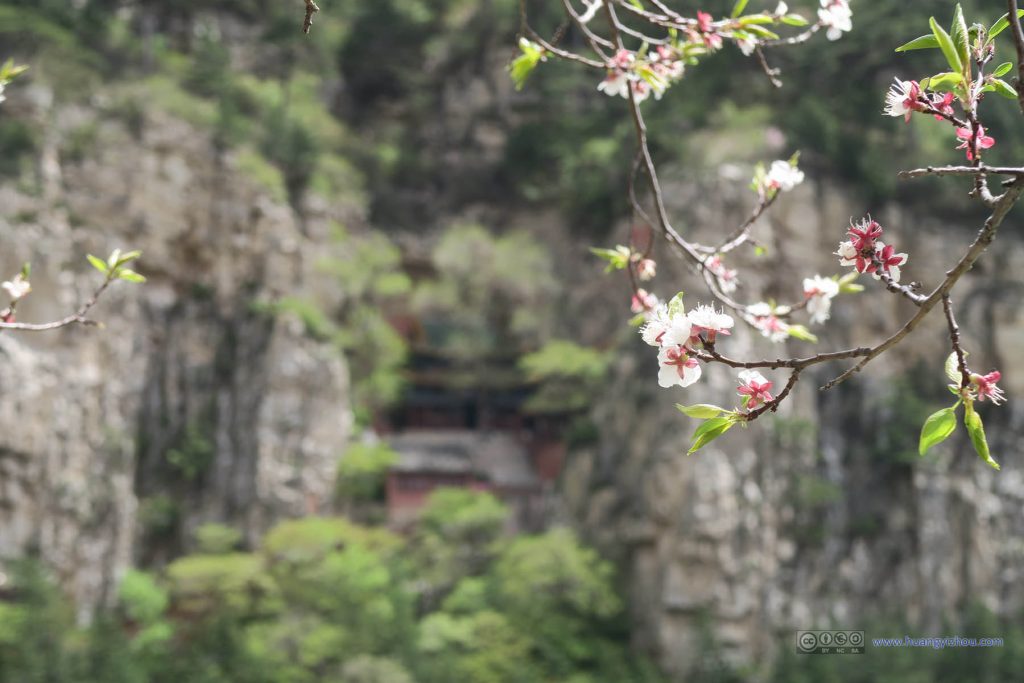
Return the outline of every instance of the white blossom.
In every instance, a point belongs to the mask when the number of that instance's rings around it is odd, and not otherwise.
[[[765,179],[766,186],[771,189],[777,189],[783,191],[790,191],[804,180],[804,173],[788,161],[780,160],[776,160],[771,165]]]
[[[629,94],[629,78],[627,72],[612,72],[599,84],[597,89],[612,97],[617,96],[628,98]]]
[[[0,286],[0,288],[6,291],[12,302],[16,302],[25,297],[31,290],[31,286],[28,280],[24,278],[20,273],[11,280],[3,282]]]
[[[776,343],[784,341],[789,335],[789,325],[780,319],[776,314],[776,310],[766,302],[760,302],[747,307],[747,312],[753,319],[753,325],[767,338]]]
[[[828,320],[830,316],[831,300],[839,294],[839,285],[837,281],[831,278],[826,278],[816,274],[813,278],[806,278],[803,282],[804,294],[807,299],[807,310],[810,315],[811,322],[820,324]]]
[[[704,334],[708,342],[714,342],[717,334],[730,335],[729,331],[734,325],[734,319],[723,312],[718,312],[712,306],[700,305],[688,312],[687,317],[691,326],[691,336],[695,337]]]
[[[658,379],[660,387],[667,388],[675,386],[686,387],[692,385],[700,378],[702,371],[696,359],[690,357],[684,347],[674,345],[672,346],[664,346],[659,352],[659,374]]]
[[[826,34],[829,40],[835,41],[841,37],[843,32],[852,31],[852,13],[847,0],[821,0],[822,8],[818,10],[819,21],[828,29]]]

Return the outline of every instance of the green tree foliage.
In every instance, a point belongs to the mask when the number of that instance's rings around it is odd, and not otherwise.
[[[341,518],[310,518],[282,523],[269,532],[255,553],[200,553],[179,558],[158,575],[131,571],[122,580],[117,608],[86,629],[76,626],[71,608],[36,567],[26,565],[13,575],[12,601],[0,602],[0,680],[4,683],[193,683],[528,683],[583,680],[593,683],[654,682],[643,663],[628,652],[619,601],[614,595],[610,566],[563,529],[534,537],[510,538],[500,535],[508,511],[491,495],[452,489],[436,493],[410,538],[399,537],[383,529],[360,526]],[[429,587],[423,577],[437,576],[436,556],[423,553],[421,543],[426,536],[447,547],[451,557],[467,558],[466,545],[480,553],[469,562],[445,565],[457,577]],[[425,591],[439,592],[432,604],[422,600]]]
[[[336,487],[336,492],[341,501],[362,502],[382,501],[384,494],[385,477],[389,468],[397,462],[398,454],[385,443],[358,443],[349,447],[339,460]]]
[[[442,349],[463,362],[470,363],[498,354],[512,355],[537,346],[550,333],[557,287],[551,254],[527,232],[513,232],[496,237],[480,225],[454,225],[443,234],[433,250],[431,259],[436,275],[419,283],[413,298],[414,310],[431,320],[432,346]]]

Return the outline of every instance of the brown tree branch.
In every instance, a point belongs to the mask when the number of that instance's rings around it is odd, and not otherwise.
[[[314,0],[305,0],[305,16],[302,29],[304,34],[309,34],[313,21],[313,15],[321,10]]]
[[[966,357],[960,342],[959,329],[952,308],[950,297],[947,294],[942,296],[943,307],[950,336],[951,346],[957,357],[958,366],[961,376],[961,388],[966,388],[970,383],[970,374],[966,365]]]
[[[42,324],[7,322],[0,322],[0,331],[6,330],[38,332],[54,330],[76,324],[87,326],[98,326],[102,324],[87,317],[88,312],[95,306],[99,299],[115,278],[109,275],[86,301],[73,313],[59,320]]]
[[[1008,18],[1013,35],[1018,64],[1018,74],[1015,80],[1015,85],[1018,95],[1018,102],[1023,114],[1024,112],[1024,34],[1018,14],[1018,5],[1017,0],[1007,0],[1008,14]]]

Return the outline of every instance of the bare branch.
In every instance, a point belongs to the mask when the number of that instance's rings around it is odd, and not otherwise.
[[[102,295],[114,280],[111,274],[102,283],[85,302],[81,305],[77,311],[59,320],[48,323],[37,324],[10,322],[0,322],[0,331],[6,330],[39,332],[55,330],[76,324],[87,326],[98,326],[102,324],[88,318],[87,314],[96,304]]]
[[[1007,0],[1008,14],[1008,19],[1013,33],[1018,65],[1018,75],[1016,79],[1015,84],[1018,95],[1018,102],[1023,114],[1024,112],[1024,34],[1018,14],[1018,5],[1017,0]]]
[[[951,176],[987,174],[991,175],[1024,176],[1024,167],[992,167],[983,165],[976,166],[961,166],[929,167],[898,172],[898,177],[906,179],[930,175],[941,176]]]
[[[305,16],[303,24],[303,34],[309,34],[313,21],[313,15],[321,10],[314,0],[305,0]]]
[[[947,294],[942,296],[943,307],[950,335],[951,346],[957,357],[958,366],[961,376],[961,388],[966,388],[970,383],[970,376],[966,364],[966,358],[960,342],[959,331],[952,308],[950,297]]]

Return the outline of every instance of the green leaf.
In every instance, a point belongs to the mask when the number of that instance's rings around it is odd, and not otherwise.
[[[963,73],[963,65],[958,52],[950,36],[938,23],[933,16],[929,20],[930,26],[942,52],[946,58],[951,70],[958,73]]]
[[[518,57],[510,64],[509,69],[510,75],[515,85],[516,90],[521,90],[525,84],[526,81],[539,62],[544,60],[544,50],[538,45],[524,38],[520,38],[519,45],[523,54]]]
[[[966,427],[972,443],[979,456],[988,464],[995,469],[1000,470],[1000,466],[993,458],[990,452],[985,433],[982,420],[979,414],[974,411],[973,407],[969,402],[966,407],[964,419],[964,423]]]
[[[959,402],[954,406],[937,411],[927,418],[921,432],[919,444],[919,454],[923,456],[929,449],[947,439],[954,432],[956,425],[956,416],[955,412]]]
[[[895,50],[897,52],[902,52],[914,50],[938,48],[939,44],[934,34],[927,34],[906,43]]]
[[[643,4],[642,4],[641,0],[630,0],[630,3],[636,8],[642,11],[645,9]]]
[[[958,3],[955,7],[953,21],[951,29],[953,45],[956,50],[962,64],[968,64],[970,60],[968,41],[968,29],[963,15],[962,6]]]
[[[726,409],[721,407],[709,404],[698,404],[689,406],[685,406],[681,404],[676,405],[678,410],[689,417],[700,419],[706,419],[718,417],[723,413],[730,412]]]
[[[15,65],[13,59],[8,59],[0,68],[0,83],[5,83],[24,72],[29,68],[27,66],[19,65]]]
[[[774,17],[766,14],[760,13],[762,14],[756,14],[743,17],[738,22],[741,26],[749,28],[754,25],[763,24],[770,24],[775,22]]]
[[[646,317],[642,313],[636,315],[628,321],[628,325],[631,327],[638,328],[642,326],[646,321]]]
[[[734,6],[730,15],[731,18],[735,18],[740,16],[748,4],[748,0],[737,0]]]
[[[958,358],[956,353],[952,352],[947,358],[944,365],[945,374],[950,380],[950,381],[955,383],[957,387],[961,386],[962,376],[960,371]],[[965,351],[965,360],[967,355]]]
[[[1009,12],[1000,17],[989,29],[988,34],[989,39],[994,38],[1009,27]],[[1018,11],[1018,17],[1024,17],[1024,10],[1020,9]]]
[[[781,18],[782,23],[792,26],[799,27],[805,26],[809,24],[808,20],[801,16],[796,14],[790,14]]]
[[[117,275],[119,279],[135,283],[142,283],[146,282],[146,278],[140,274],[130,269],[120,269]]]
[[[685,313],[684,296],[684,292],[680,291],[670,301],[668,305],[668,311],[670,316],[682,315]]]
[[[818,343],[818,337],[812,333],[803,325],[790,325],[788,331],[789,335],[795,338],[813,343]]]
[[[109,271],[107,264],[101,259],[88,253],[87,258],[94,268],[96,268],[100,272],[105,275],[107,275]]]
[[[1013,62],[1005,62],[1001,64],[994,70],[992,75],[997,78],[1003,76],[1011,70],[1013,66]]]
[[[709,419],[702,423],[695,431],[693,435],[694,440],[687,454],[690,455],[720,436],[730,429],[736,423],[732,416],[727,417],[720,417]]]
[[[29,262],[25,262],[22,267],[21,271],[21,275],[22,279],[27,280],[30,278],[31,270],[31,265]]]
[[[746,30],[761,38],[772,40],[778,40],[780,35],[761,26],[754,24],[746,26]]]
[[[624,269],[627,267],[631,253],[627,247],[620,245],[614,249],[594,248],[590,248],[591,253],[608,262],[606,273]]]
[[[996,78],[991,81],[987,87],[991,86],[992,90],[997,94],[1009,99],[1017,99],[1018,93],[1012,86],[1002,79]]]
[[[107,264],[109,268],[114,268],[120,260],[121,254],[121,249],[115,249],[111,254],[107,260]]]
[[[963,81],[963,77],[960,73],[948,72],[944,72],[925,79],[921,82],[921,87],[925,89],[929,89],[938,91],[943,90],[952,90]]]
[[[130,262],[139,258],[142,254],[142,252],[138,250],[133,250],[120,256],[115,265],[118,266],[126,264]]]

